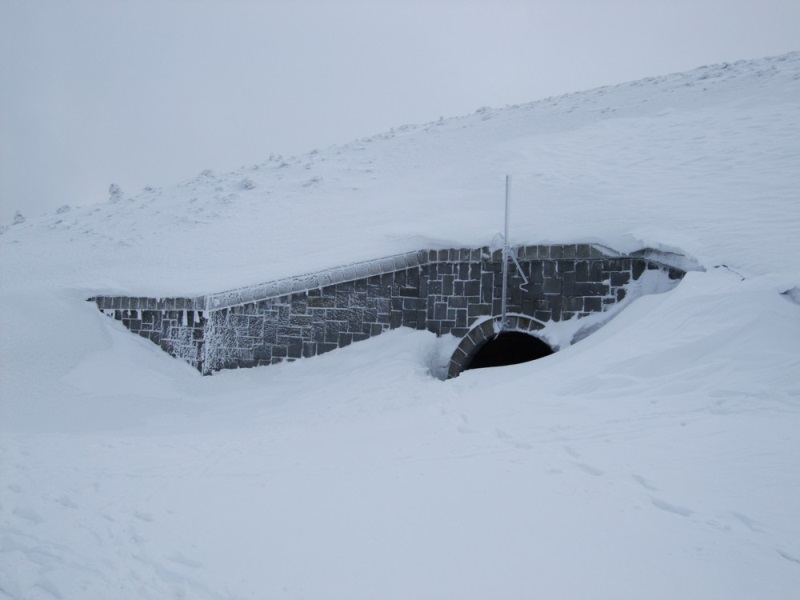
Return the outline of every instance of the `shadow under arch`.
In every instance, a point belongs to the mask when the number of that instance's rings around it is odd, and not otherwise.
[[[451,357],[447,375],[448,379],[456,377],[464,370],[494,366],[502,366],[531,361],[552,354],[555,350],[535,333],[544,328],[544,323],[524,315],[507,315],[505,328],[501,326],[502,317],[498,316],[481,322],[464,336]]]

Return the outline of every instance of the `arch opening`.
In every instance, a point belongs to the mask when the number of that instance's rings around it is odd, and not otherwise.
[[[532,335],[516,331],[502,332],[488,340],[474,355],[462,370],[512,365],[532,361],[553,354],[552,348],[542,340]]]

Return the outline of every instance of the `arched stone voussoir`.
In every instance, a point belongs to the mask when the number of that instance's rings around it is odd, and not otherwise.
[[[512,314],[506,316],[505,324],[502,323],[502,316],[497,316],[483,321],[477,324],[464,336],[451,357],[447,378],[451,379],[459,375],[470,363],[479,350],[490,340],[496,338],[500,333],[514,331],[534,335],[534,332],[540,330],[544,327],[544,323],[524,314]]]

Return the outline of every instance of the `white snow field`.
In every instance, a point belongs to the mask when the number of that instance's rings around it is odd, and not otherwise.
[[[483,599],[492,598],[800,599],[800,52],[784,56],[708,67],[395,130],[363,140],[219,174],[209,171],[173,187],[124,193],[103,204],[69,208],[4,227],[0,243],[0,599]],[[207,378],[101,314],[86,298],[99,293],[204,294],[409,250],[487,245],[502,228],[504,175],[512,174],[512,243],[599,241],[624,252],[646,246],[683,251],[703,265],[670,292],[640,297],[597,333],[544,359],[510,367],[475,370],[443,383],[429,371],[453,340],[403,328],[319,357],[258,369],[226,371]]]

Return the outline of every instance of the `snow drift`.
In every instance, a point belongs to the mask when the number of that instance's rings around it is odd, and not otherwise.
[[[800,585],[800,308],[796,301],[800,272],[800,52],[784,56],[709,67],[413,126],[295,157],[277,157],[226,175],[208,171],[168,188],[114,194],[110,201],[9,224],[0,237],[0,597],[15,598],[409,598],[559,597],[564,598],[793,598]],[[207,379],[102,316],[85,299],[97,293],[203,294],[414,249],[488,245],[501,226],[503,177],[513,174],[511,238],[516,243],[598,242],[624,251],[646,246],[689,253],[707,272],[689,274],[674,291],[638,299],[605,328],[561,352],[532,363],[468,373],[443,383],[429,374],[444,340],[427,333],[398,330],[321,357],[263,369],[231,371]]]

